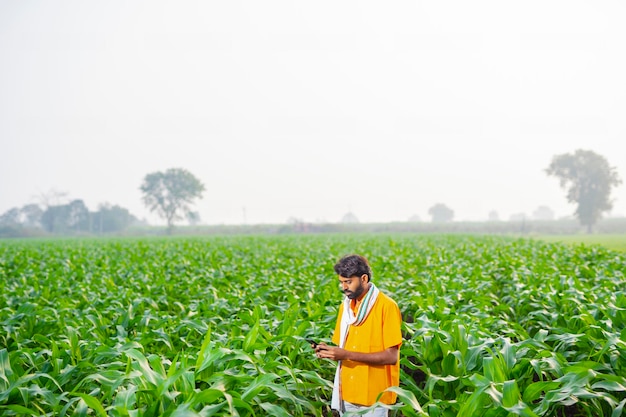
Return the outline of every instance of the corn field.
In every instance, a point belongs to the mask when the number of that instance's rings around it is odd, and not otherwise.
[[[622,416],[626,399],[626,255],[593,246],[573,246],[502,237],[391,235],[254,236],[185,238],[1,241],[0,251],[0,416],[331,416],[328,406],[336,363],[316,358],[306,338],[329,342],[342,296],[332,266],[345,253],[361,253],[371,261],[376,285],[397,301],[404,317],[398,402],[390,408],[390,416],[527,416]]]

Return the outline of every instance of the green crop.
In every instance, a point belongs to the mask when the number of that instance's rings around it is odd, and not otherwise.
[[[518,239],[460,236],[362,235],[272,236],[106,240],[4,241],[0,245],[0,415],[108,416],[327,416],[335,363],[316,359],[305,337],[330,342],[341,295],[331,266],[343,254],[357,252],[371,259],[376,284],[398,302],[404,316],[400,387],[394,388],[399,402],[390,407],[392,416],[620,416],[626,402],[626,255],[599,248]]]

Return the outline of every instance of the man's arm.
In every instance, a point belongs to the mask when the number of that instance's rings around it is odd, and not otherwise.
[[[320,343],[315,349],[317,356],[321,358],[326,358],[337,361],[342,360],[349,360],[364,363],[370,365],[395,365],[398,359],[398,345],[379,352],[366,353],[350,351],[342,348],[329,346],[324,343]]]

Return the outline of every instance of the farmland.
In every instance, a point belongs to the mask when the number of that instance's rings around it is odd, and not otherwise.
[[[589,246],[594,245],[599,245],[617,251],[626,252],[626,234],[580,234],[576,235],[539,235],[537,238],[551,242],[555,242],[568,243],[574,245],[585,245]]]
[[[399,400],[390,413],[397,416],[620,416],[626,402],[626,255],[596,246],[583,246],[503,237],[333,234],[329,235],[66,240],[3,241],[0,250],[0,415],[221,416],[326,416],[335,363],[316,359],[305,337],[329,342],[341,296],[331,267],[340,255],[357,251],[370,259],[378,287],[397,301],[404,318]]]

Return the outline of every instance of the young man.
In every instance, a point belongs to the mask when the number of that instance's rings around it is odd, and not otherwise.
[[[381,292],[371,281],[372,273],[367,260],[361,255],[346,255],[334,267],[345,297],[340,307],[332,341],[337,347],[331,346],[321,343],[315,347],[316,355],[321,358],[327,358],[338,362],[331,407],[342,412],[355,411],[373,405],[382,392],[379,401],[385,404],[393,404],[396,400],[396,394],[382,391],[390,387],[399,385],[399,349],[402,343],[401,324],[402,320],[400,311],[395,301]],[[384,407],[378,407],[373,411],[363,415],[374,417],[389,415]]]

